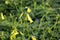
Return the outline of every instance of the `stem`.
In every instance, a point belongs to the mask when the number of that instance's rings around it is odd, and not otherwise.
[[[34,11],[36,8],[36,2],[34,0]]]

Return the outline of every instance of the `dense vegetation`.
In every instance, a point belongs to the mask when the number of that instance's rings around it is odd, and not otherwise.
[[[0,0],[0,40],[60,40],[60,0]]]

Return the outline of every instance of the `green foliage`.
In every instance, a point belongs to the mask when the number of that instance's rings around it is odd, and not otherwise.
[[[60,40],[60,0],[0,0],[0,40]]]

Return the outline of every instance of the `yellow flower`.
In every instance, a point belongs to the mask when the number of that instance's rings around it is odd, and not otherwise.
[[[30,17],[28,13],[27,16],[28,22],[29,20],[31,24],[33,21],[31,17]]]
[[[15,30],[12,30],[10,37],[11,40],[15,39],[17,34],[18,34],[18,32],[16,28],[13,29]]]
[[[31,9],[29,7],[25,7],[27,8],[27,12],[30,13],[31,13]]]
[[[5,4],[9,4],[10,3],[6,0],[5,3]]]
[[[3,21],[5,19],[3,15],[3,13],[1,13],[1,17]]]
[[[32,35],[32,40],[36,40],[37,39],[33,36]]]

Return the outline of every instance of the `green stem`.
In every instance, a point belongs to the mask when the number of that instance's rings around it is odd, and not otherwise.
[[[36,1],[34,1],[34,11],[36,8]]]
[[[22,10],[22,0],[21,1],[21,12]]]

